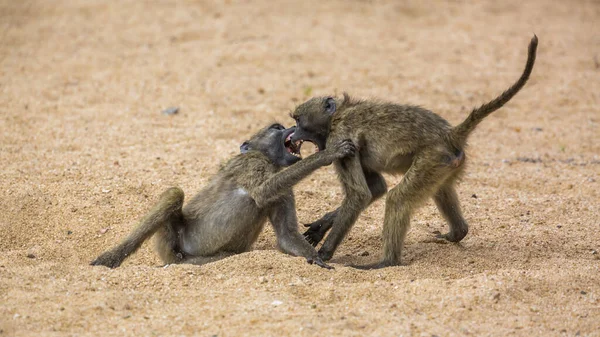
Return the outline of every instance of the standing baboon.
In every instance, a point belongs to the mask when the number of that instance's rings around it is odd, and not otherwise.
[[[466,140],[471,132],[482,119],[508,102],[526,83],[534,65],[538,41],[535,34],[529,45],[527,62],[524,71],[518,81],[498,97],[476,109],[459,126],[453,127],[444,119],[431,111],[416,106],[401,105],[380,101],[351,99],[346,93],[342,99],[327,97],[315,97],[299,105],[292,114],[298,126],[291,141],[311,141],[322,150],[342,139],[351,139],[358,148],[357,156],[336,160],[335,165],[345,193],[345,198],[340,207],[312,224],[304,236],[315,246],[331,227],[331,231],[319,252],[319,256],[325,261],[329,260],[362,211],[372,202],[387,193],[387,185],[380,172],[404,173],[402,181],[389,191],[386,203],[383,233],[384,253],[381,263],[363,268],[376,268],[400,264],[401,252],[412,212],[432,196],[439,210],[450,225],[449,233],[437,237],[454,242],[460,241],[468,233],[468,226],[462,215],[454,184],[464,170]]]
[[[294,195],[291,187],[320,167],[331,164],[335,160],[354,155],[355,147],[348,139],[335,143],[329,151],[317,153],[301,160],[298,143],[289,141],[296,127],[286,129],[279,123],[263,129],[239,147],[242,153],[229,160],[200,192],[183,209],[184,192],[175,186],[164,192],[156,205],[126,239],[94,260],[91,264],[116,268],[146,240],[156,233],[156,248],[164,263],[185,263],[202,264],[218,260],[231,255],[248,251],[254,243],[268,218],[274,227],[279,249],[291,255],[305,257],[310,264],[314,263],[325,268],[331,268],[320,259],[316,251],[298,232]]]

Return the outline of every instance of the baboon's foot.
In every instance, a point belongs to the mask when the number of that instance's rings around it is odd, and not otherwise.
[[[385,268],[395,266],[399,266],[402,264],[399,262],[392,262],[384,260],[382,261],[377,263],[365,265],[349,265],[349,268],[350,267],[361,270],[373,270]]]
[[[327,250],[322,247],[318,252],[319,257],[324,261],[329,261],[333,256],[334,252],[332,251]]]
[[[101,265],[104,266],[111,268],[116,268],[120,266],[124,259],[125,258],[121,256],[121,254],[110,251],[107,251],[99,256],[94,260],[90,263],[90,265],[97,266]]]
[[[435,238],[446,240],[450,242],[459,242],[466,236],[468,232],[468,228],[467,228],[459,230],[451,231],[447,233],[443,234],[438,231],[434,232],[436,234]]]

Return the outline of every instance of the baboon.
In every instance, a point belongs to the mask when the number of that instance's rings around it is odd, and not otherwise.
[[[336,160],[334,164],[345,193],[345,198],[339,208],[311,224],[305,234],[306,239],[316,246],[331,227],[331,231],[319,251],[319,256],[325,261],[329,260],[362,211],[372,202],[387,193],[383,231],[384,251],[382,260],[376,264],[360,267],[366,269],[386,267],[400,264],[403,245],[413,211],[432,196],[438,209],[449,224],[449,232],[436,237],[453,242],[461,241],[468,233],[468,226],[462,215],[454,184],[464,172],[466,158],[465,149],[468,136],[484,118],[507,103],[526,83],[533,69],[538,41],[535,34],[529,45],[526,66],[520,78],[507,90],[490,102],[475,109],[462,123],[455,127],[438,115],[418,106],[394,104],[382,101],[352,99],[345,92],[343,98],[323,97],[312,98],[296,107],[290,116],[296,121],[297,129],[292,136],[292,141],[310,141],[322,150],[342,139],[351,139],[358,149],[356,156]],[[389,191],[381,172],[405,174],[400,183]]]
[[[241,153],[229,160],[197,195],[183,209],[184,193],[179,187],[168,188],[161,196],[159,201],[134,230],[121,243],[97,257],[91,264],[116,268],[140,247],[145,240],[155,234],[157,251],[164,264],[181,263],[203,264],[221,259],[231,255],[248,251],[257,238],[268,217],[274,228],[279,249],[291,255],[305,257],[309,263],[330,269],[319,257],[314,247],[310,245],[298,231],[294,197],[292,187],[319,167],[330,164],[335,160],[354,155],[356,148],[349,139],[333,143],[330,151],[320,152],[301,160],[300,149],[301,142],[290,142],[295,127],[287,129],[277,123],[263,129],[240,146]]]

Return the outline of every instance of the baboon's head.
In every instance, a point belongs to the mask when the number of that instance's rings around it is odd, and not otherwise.
[[[292,127],[287,129],[279,123],[275,123],[265,128],[264,128],[254,135],[240,146],[240,150],[243,154],[249,151],[258,151],[264,153],[276,166],[289,166],[302,159],[300,153],[300,149],[299,144],[302,142],[293,143],[290,139],[296,128]]]
[[[319,150],[324,150],[326,146],[326,142],[329,132],[331,119],[341,102],[333,97],[315,97],[301,104],[291,113],[291,117],[296,121],[296,130],[291,138],[293,143],[300,141],[300,146],[302,141],[309,141],[316,145]]]

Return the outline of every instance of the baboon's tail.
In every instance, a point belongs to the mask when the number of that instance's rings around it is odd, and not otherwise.
[[[161,194],[159,201],[145,217],[141,221],[139,225],[118,245],[102,254],[91,263],[91,265],[103,265],[112,268],[116,268],[129,256],[139,249],[141,245],[161,228],[169,225],[169,221],[176,221],[182,218],[181,214],[184,197],[183,191],[177,187],[171,187]]]
[[[453,129],[452,132],[453,137],[457,144],[464,145],[468,136],[481,121],[490,114],[504,105],[520,91],[526,83],[532,71],[536,57],[536,51],[538,43],[538,38],[534,33],[534,36],[531,40],[528,49],[528,56],[525,68],[521,76],[514,84],[495,99],[473,110],[469,116],[460,124]]]

